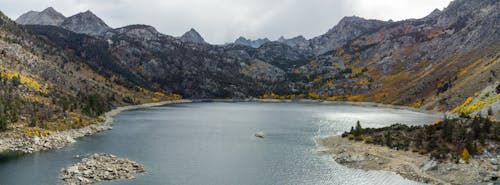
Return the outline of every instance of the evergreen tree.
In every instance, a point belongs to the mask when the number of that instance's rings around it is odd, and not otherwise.
[[[385,139],[385,143],[388,147],[392,147],[392,139],[391,132],[390,130],[386,132]]]
[[[360,122],[358,119],[354,132],[354,136],[361,136],[362,134],[362,128],[360,124]]]
[[[0,131],[4,131],[7,130],[8,123],[7,122],[7,116],[5,114],[1,113],[0,114]]]

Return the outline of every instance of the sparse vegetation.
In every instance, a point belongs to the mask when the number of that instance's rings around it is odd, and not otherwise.
[[[357,140],[356,137],[364,138],[365,143],[371,143],[401,150],[406,150],[418,152],[422,154],[429,154],[434,158],[442,160],[452,160],[458,157],[463,158],[466,162],[469,155],[478,155],[482,153],[483,149],[496,150],[500,139],[500,123],[478,116],[469,119],[465,118],[448,119],[440,120],[438,124],[422,126],[408,126],[400,124],[396,124],[389,127],[379,128],[362,128],[358,122],[355,128],[348,132],[346,132],[341,136],[347,137],[351,140]]]

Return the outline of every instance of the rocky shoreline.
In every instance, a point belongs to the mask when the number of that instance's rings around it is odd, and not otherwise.
[[[136,174],[145,172],[144,167],[136,162],[126,159],[117,157],[113,155],[109,154],[93,154],[81,160],[81,161],[73,165],[61,170],[61,178],[66,184],[71,185],[83,185],[92,184],[101,181],[111,180],[118,179],[130,179],[135,178],[134,175]]]
[[[0,138],[0,153],[5,152],[9,152],[32,153],[34,152],[61,148],[71,143],[75,142],[75,139],[85,136],[92,135],[99,132],[112,129],[113,117],[123,111],[128,110],[152,107],[170,104],[183,103],[187,103],[192,102],[189,100],[179,100],[175,101],[167,101],[155,103],[151,103],[119,107],[105,113],[105,119],[100,123],[87,126],[82,128],[56,132],[52,132],[45,136],[37,136],[29,137],[21,133],[20,128],[3,134]]]
[[[471,158],[468,163],[461,161],[458,164],[450,162],[440,162],[433,160],[428,156],[408,151],[402,151],[390,149],[386,147],[358,142],[349,140],[340,136],[334,136],[318,140],[320,145],[325,147],[324,152],[332,156],[334,160],[340,164],[353,168],[368,170],[379,170],[395,172],[408,179],[429,184],[468,184],[497,181],[500,176],[499,165],[500,159],[500,155],[495,155],[488,153]]]

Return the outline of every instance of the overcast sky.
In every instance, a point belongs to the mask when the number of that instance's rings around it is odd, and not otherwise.
[[[310,38],[324,33],[336,24],[342,17],[355,15],[366,18],[385,20],[401,20],[411,18],[419,18],[428,14],[436,8],[441,10],[448,5],[451,0],[2,0],[0,10],[13,19],[30,10],[40,11],[50,6],[67,16],[88,10],[92,11],[112,27],[120,27],[131,24],[147,24],[156,27],[160,32],[171,35],[178,36],[191,28],[195,28],[209,43],[220,44],[233,41],[240,36],[253,39],[267,37],[274,40],[282,35],[288,38],[300,35]]]

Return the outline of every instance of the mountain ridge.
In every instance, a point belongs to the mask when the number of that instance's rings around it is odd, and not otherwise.
[[[443,11],[436,9],[423,18],[398,21],[381,21],[352,16],[345,17],[324,34],[308,40],[299,36],[291,39],[279,38],[276,42],[265,38],[254,41],[241,37],[236,40],[234,44],[219,46],[207,44],[195,45],[204,39],[193,29],[186,33],[193,33],[193,40],[181,37],[177,38],[159,32],[151,26],[129,26],[108,30],[97,36],[111,45],[106,55],[114,56],[114,63],[123,66],[131,73],[142,77],[147,81],[160,81],[169,79],[158,78],[163,73],[169,72],[174,83],[162,87],[169,90],[173,90],[189,97],[218,97],[224,94],[241,97],[254,97],[261,93],[276,94],[288,97],[298,97],[356,101],[367,101],[421,107],[438,110],[450,110],[461,103],[465,98],[498,81],[498,76],[478,75],[485,74],[486,70],[497,71],[498,60],[495,56],[495,49],[498,45],[498,32],[491,32],[499,27],[493,23],[499,6],[495,1],[455,0]],[[241,86],[242,91],[227,90],[219,91],[229,81],[219,77],[230,74],[237,74],[252,79],[250,83],[234,82],[228,83],[237,86],[245,84],[257,83],[258,91],[251,93]],[[472,60],[483,60],[484,65],[491,63],[486,69],[475,68],[466,71],[475,76],[470,78],[446,73],[438,68],[448,68],[455,73],[461,73],[468,66],[478,66],[482,63]],[[196,60],[227,63],[229,67],[217,67],[201,66]],[[459,93],[456,85],[473,80],[476,86],[463,86],[464,90]],[[201,82],[200,75],[208,76],[211,81]],[[389,89],[398,87],[393,93],[389,97]],[[475,35],[468,35],[468,30],[474,30]],[[48,39],[58,39],[55,35]],[[190,62],[180,63],[182,59]],[[272,84],[280,82],[279,87]],[[218,90],[207,90],[213,87]],[[74,47],[83,52],[82,48]]]

